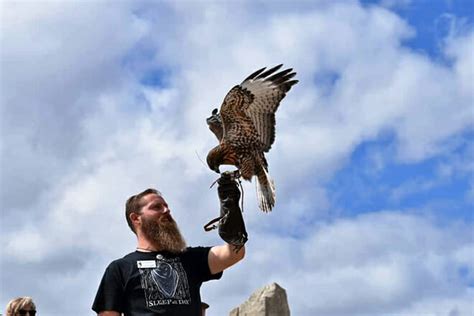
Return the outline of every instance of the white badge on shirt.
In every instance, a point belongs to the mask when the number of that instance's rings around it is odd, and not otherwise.
[[[137,267],[140,268],[156,268],[156,261],[154,260],[140,260],[138,261],[137,262]]]

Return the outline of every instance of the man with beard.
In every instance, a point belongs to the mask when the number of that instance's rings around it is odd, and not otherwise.
[[[157,315],[178,316],[201,316],[201,308],[200,287],[203,282],[215,279],[219,279],[222,275],[222,271],[243,259],[245,251],[243,246],[236,247],[227,243],[223,245],[211,247],[187,247],[185,242],[173,218],[169,207],[161,193],[154,189],[148,189],[129,198],[126,203],[126,217],[128,225],[136,235],[138,241],[136,250],[122,258],[114,261],[108,266],[100,284],[92,309],[101,316],[130,316],[134,315],[147,316]],[[221,206],[225,203],[231,208],[240,213],[238,202],[240,197],[240,192],[235,181],[218,181]]]

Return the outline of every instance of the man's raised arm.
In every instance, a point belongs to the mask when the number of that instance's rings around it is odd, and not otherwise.
[[[209,267],[212,274],[216,274],[224,270],[233,265],[244,258],[245,254],[245,248],[243,245],[236,253],[235,246],[230,244],[224,244],[226,245],[215,246],[210,249],[208,258],[209,262]]]

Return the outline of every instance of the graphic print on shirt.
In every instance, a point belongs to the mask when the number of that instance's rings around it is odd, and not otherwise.
[[[141,276],[141,285],[145,293],[145,296],[147,307],[152,308],[155,306],[172,305],[188,305],[191,303],[191,299],[188,281],[186,273],[179,259],[179,258],[160,258],[156,260],[156,264],[153,263],[152,267],[142,267],[138,264],[139,271]]]

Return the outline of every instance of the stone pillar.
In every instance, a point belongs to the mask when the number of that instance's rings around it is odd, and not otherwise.
[[[286,292],[282,287],[275,283],[272,283],[253,293],[248,300],[243,303],[238,307],[234,308],[230,313],[229,316],[290,316],[290,312],[286,294]]]

